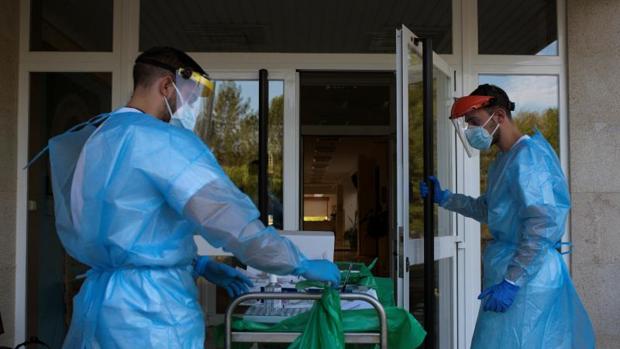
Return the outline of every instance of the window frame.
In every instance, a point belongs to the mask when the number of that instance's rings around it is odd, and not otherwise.
[[[27,219],[28,215],[27,202],[27,187],[28,177],[22,166],[28,162],[28,144],[30,89],[30,72],[86,73],[103,72],[112,74],[112,105],[118,105],[127,95],[122,92],[123,71],[121,67],[121,59],[124,49],[121,44],[124,38],[122,24],[131,22],[131,3],[121,0],[113,0],[112,51],[94,52],[30,51],[30,28],[31,6],[30,1],[19,1],[19,58],[17,116],[17,162],[16,185],[16,215],[15,226],[16,230],[15,249],[15,311],[14,315],[15,323],[14,337],[16,342],[26,337],[27,325],[27,291]]]

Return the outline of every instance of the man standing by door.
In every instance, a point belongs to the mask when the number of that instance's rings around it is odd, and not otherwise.
[[[420,184],[420,192],[424,198],[429,194],[431,184],[434,202],[447,209],[487,224],[493,239],[486,248],[483,258],[483,291],[478,297],[482,303],[472,342],[472,348],[582,349],[595,347],[592,325],[573,285],[559,250],[570,205],[568,186],[556,154],[540,132],[531,137],[521,133],[511,116],[514,105],[503,90],[495,86],[486,84],[480,86],[468,96],[457,99],[452,107],[451,118],[465,146],[485,151],[494,145],[501,151],[488,170],[487,191],[477,199],[442,189],[438,180],[432,176]]]

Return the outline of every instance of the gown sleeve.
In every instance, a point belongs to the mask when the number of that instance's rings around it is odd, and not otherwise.
[[[508,267],[505,278],[510,281],[519,285],[523,285],[529,276],[533,276],[540,268],[543,262],[544,253],[549,249],[553,249],[560,240],[564,232],[564,225],[570,205],[568,190],[565,179],[558,166],[551,166],[531,149],[526,149],[516,159],[516,165],[514,183],[511,187],[511,194],[515,196],[520,208],[517,214],[521,223],[521,234],[517,249]]]
[[[259,219],[259,213],[252,201],[234,185],[218,163],[212,153],[204,143],[192,133],[175,127],[167,127],[164,136],[166,140],[163,145],[145,151],[144,158],[138,161],[140,168],[155,185],[174,209],[197,225],[199,233],[214,247],[220,247],[233,254],[243,263],[264,271],[281,275],[295,273],[306,258],[291,241],[279,235],[275,229],[265,226]],[[152,145],[153,141],[162,137],[150,137]]]
[[[442,207],[478,221],[482,223],[487,223],[488,209],[486,195],[484,194],[477,198],[475,198],[461,194],[457,194],[451,193],[449,197],[443,202]]]

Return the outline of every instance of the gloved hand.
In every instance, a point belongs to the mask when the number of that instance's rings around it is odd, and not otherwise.
[[[327,260],[304,260],[299,267],[295,269],[294,274],[302,276],[308,280],[330,282],[333,288],[338,288],[340,281],[340,271],[335,264]]]
[[[505,312],[512,304],[520,287],[512,284],[505,280],[484,290],[477,298],[481,300],[487,298],[483,302],[483,311]]]
[[[441,185],[438,179],[432,175],[427,178],[433,183],[434,194],[433,198],[434,203],[441,205],[446,201],[451,194],[450,190],[442,190]],[[420,181],[419,186],[420,195],[424,198],[428,196],[430,191],[425,181]]]
[[[249,291],[249,287],[253,287],[252,281],[247,277],[235,269],[225,264],[217,262],[206,256],[200,256],[195,264],[194,269],[197,274],[204,277],[209,281],[216,285],[225,289],[230,297],[235,298]]]

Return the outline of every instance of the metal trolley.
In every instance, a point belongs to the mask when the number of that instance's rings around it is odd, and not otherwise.
[[[287,293],[249,293],[236,298],[230,305],[227,310],[225,318],[226,343],[226,349],[232,349],[232,342],[259,343],[293,343],[301,333],[297,332],[232,332],[232,318],[233,312],[238,305],[247,300],[259,299],[306,300],[320,300],[321,294]],[[374,298],[365,294],[349,293],[351,294],[341,294],[341,300],[359,300],[364,301],[372,305],[378,314],[380,322],[380,332],[345,333],[345,343],[370,344],[379,344],[381,349],[387,349],[387,322],[386,313],[382,305]]]

